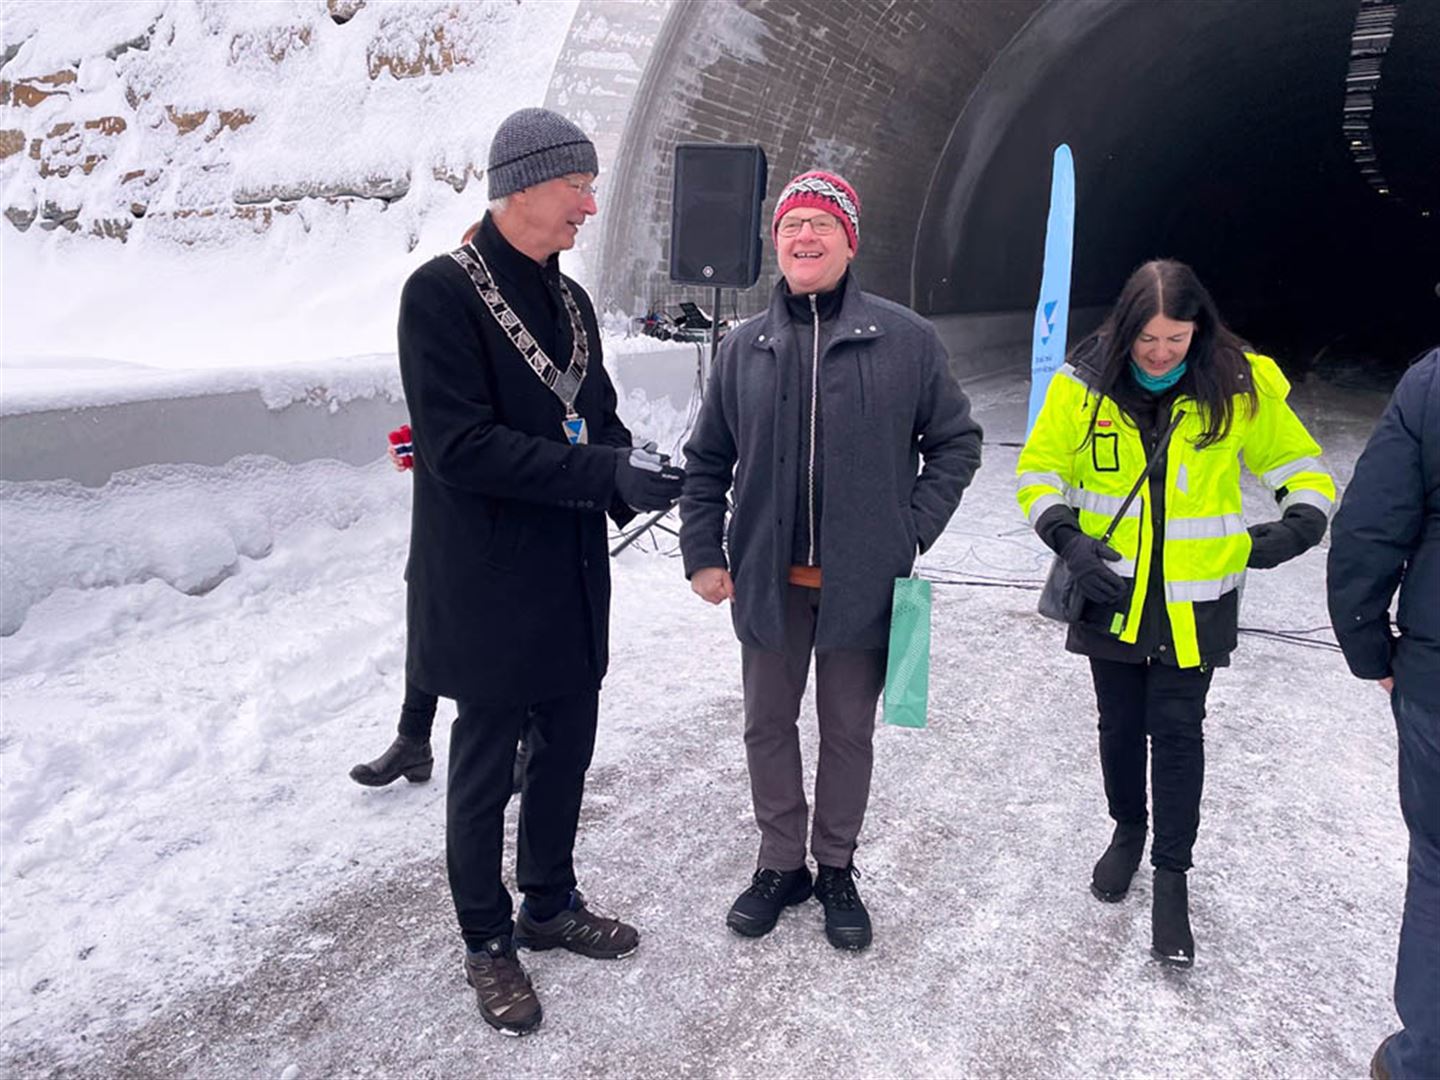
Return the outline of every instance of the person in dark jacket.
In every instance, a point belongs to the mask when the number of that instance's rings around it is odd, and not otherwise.
[[[349,773],[350,778],[363,786],[376,787],[387,786],[403,776],[412,784],[429,781],[433,771],[433,755],[430,744],[438,697],[407,680],[395,737],[380,757],[354,765]],[[413,435],[410,426],[406,423],[388,434],[388,457],[396,471],[407,472],[414,468]],[[512,776],[512,793],[521,791],[528,754],[523,734],[518,745]],[[462,242],[468,244],[480,226],[478,222],[466,232]]]
[[[485,1022],[507,1034],[523,1034],[541,1023],[541,1005],[514,948],[565,948],[591,957],[618,958],[634,951],[640,937],[633,927],[592,913],[576,891],[572,855],[585,778],[595,739],[599,689],[607,667],[610,584],[605,513],[624,523],[638,510],[663,510],[678,496],[683,474],[637,448],[616,414],[616,394],[602,364],[600,333],[586,292],[559,272],[558,257],[596,209],[592,185],[598,168],[594,145],[576,125],[547,109],[523,109],[504,120],[491,144],[488,174],[491,208],[471,242],[418,268],[403,288],[399,322],[399,359],[415,444],[415,484],[408,578],[408,680],[458,703],[450,741],[446,841],[449,881],[466,950],[465,969]],[[500,874],[505,810],[518,737],[527,720],[530,755],[520,809],[517,884],[526,897],[517,918]]]
[[[1248,569],[1269,569],[1303,553],[1322,539],[1336,492],[1316,444],[1286,401],[1290,385],[1271,358],[1249,352],[1223,322],[1210,296],[1188,265],[1155,259],[1132,273],[1100,330],[1075,348],[1070,361],[1056,374],[1017,463],[1017,499],[1039,537],[1066,563],[1086,601],[1080,619],[1069,627],[1065,648],[1088,657],[1097,700],[1101,772],[1113,829],[1111,842],[1093,868],[1091,891],[1101,901],[1118,902],[1127,895],[1147,839],[1146,765],[1149,758],[1153,817],[1152,955],[1167,965],[1190,967],[1196,952],[1189,920],[1187,877],[1198,832],[1204,773],[1203,719],[1214,668],[1227,666],[1237,640],[1239,595]],[[1274,495],[1281,518],[1247,526],[1242,515],[1240,458]],[[1138,497],[1126,506],[1125,498],[1138,482]]]
[[[853,854],[869,799],[876,703],[883,686],[893,583],[941,533],[980,463],[982,436],[933,327],[913,312],[861,290],[849,266],[858,245],[860,200],[848,183],[832,173],[808,172],[787,183],[777,202],[771,229],[783,278],[775,286],[768,311],[730,332],[721,346],[692,437],[685,448],[688,479],[681,502],[683,562],[694,592],[713,604],[728,599],[742,651],[746,749],[760,848],[752,883],[731,907],[726,924],[739,934],[759,937],[771,931],[784,907],[816,895],[824,907],[827,939],[839,949],[863,949],[871,942],[871,919],[855,888]],[[806,860],[807,809],[796,720],[814,652],[820,743],[810,848],[819,867],[814,883]],[[726,535],[727,493],[734,491],[734,512]]]
[[[1385,1038],[1372,1058],[1371,1075],[1378,1080],[1440,1076],[1440,349],[1432,350],[1404,374],[1359,460],[1333,525],[1327,584],[1330,618],[1352,674],[1375,682],[1390,695],[1399,743],[1399,800],[1410,838],[1407,883],[1393,996],[1403,1029]],[[1389,612],[1398,587],[1397,634],[1392,634]]]

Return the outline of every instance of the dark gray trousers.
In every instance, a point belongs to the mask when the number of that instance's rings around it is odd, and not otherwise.
[[[805,866],[808,817],[797,722],[809,670],[821,590],[789,585],[786,592],[785,650],[776,652],[742,646],[746,749],[756,821],[761,834],[758,866],[784,871]],[[838,867],[849,865],[866,812],[871,778],[876,705],[884,683],[887,650],[831,650],[816,654],[816,699],[820,740],[811,851],[819,864]]]

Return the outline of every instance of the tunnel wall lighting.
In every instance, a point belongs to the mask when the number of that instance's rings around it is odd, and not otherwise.
[[[1393,27],[1401,0],[1360,0],[1352,35],[1350,60],[1345,81],[1345,95],[1342,113],[1342,133],[1347,140],[1351,155],[1361,175],[1377,194],[1390,197],[1391,190],[1380,169],[1371,131],[1376,92],[1380,83],[1384,56],[1393,37]]]

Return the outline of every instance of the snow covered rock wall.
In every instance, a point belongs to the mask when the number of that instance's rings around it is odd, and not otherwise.
[[[221,244],[238,232],[268,232],[281,218],[296,218],[301,230],[346,228],[351,215],[375,214],[409,198],[412,224],[445,193],[461,194],[481,175],[493,118],[516,98],[541,100],[575,3],[366,3],[362,0],[292,0],[239,4],[155,0],[120,4],[7,3],[0,96],[5,108],[0,164],[5,218],[14,230],[66,230],[126,242],[142,221],[147,232],[181,244]],[[501,101],[493,91],[499,75],[511,91]]]
[[[4,278],[4,350],[8,362],[18,356],[95,357],[169,367],[259,366],[375,353],[392,349],[400,283],[424,258],[451,247],[485,208],[484,166],[493,129],[514,108],[543,103],[577,9],[577,0],[388,3],[312,0],[224,3],[201,0],[138,0],[122,3],[7,1],[0,39],[0,204]]]

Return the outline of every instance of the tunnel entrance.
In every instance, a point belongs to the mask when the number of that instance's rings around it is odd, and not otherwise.
[[[1343,0],[1259,4],[1246,0],[1175,3],[1117,0],[1113,3],[1047,4],[991,65],[964,109],[937,166],[916,236],[911,301],[927,316],[1033,310],[1041,269],[1052,149],[1064,140],[1075,152],[1077,200],[1072,309],[1109,305],[1133,267],[1153,256],[1172,256],[1193,265],[1235,330],[1300,375],[1312,367],[1357,365],[1392,373],[1440,334],[1440,4],[1408,0],[1386,6]],[[1353,65],[1359,11],[1363,41],[1388,45],[1378,63]],[[1357,102],[1365,109],[1369,134],[1357,139]]]

